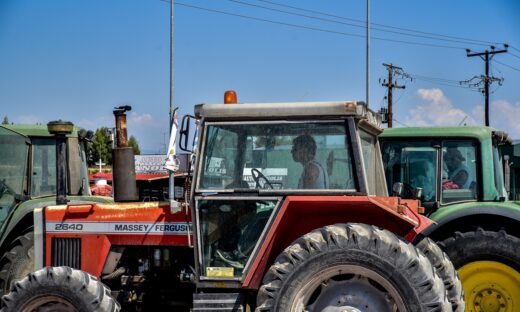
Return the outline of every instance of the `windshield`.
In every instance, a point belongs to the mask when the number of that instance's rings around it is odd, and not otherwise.
[[[198,189],[203,190],[264,189],[332,189],[351,190],[355,189],[350,147],[347,139],[345,121],[334,122],[246,122],[238,124],[210,123],[206,129]]]
[[[376,136],[361,130],[359,132],[364,165],[365,173],[367,178],[368,190],[368,195],[388,196],[384,180],[384,174],[381,169],[381,155]]]
[[[383,159],[388,190],[392,193],[392,187],[394,183],[399,182],[403,183],[403,188],[401,197],[409,199],[414,197],[414,189],[419,188],[423,189],[421,197],[421,202],[430,202],[436,200],[436,182],[437,178],[436,169],[436,151],[431,140],[425,141],[389,141],[382,143]]]
[[[34,138],[32,141],[33,150],[32,173],[31,196],[36,197],[56,194],[56,148],[55,139]]]
[[[28,145],[26,142],[26,138],[4,128],[0,128],[0,225],[4,221],[8,214],[10,209],[15,203],[15,194],[23,195],[24,186],[26,182],[26,172],[28,149]]]

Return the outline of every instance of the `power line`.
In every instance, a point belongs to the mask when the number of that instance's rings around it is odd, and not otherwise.
[[[511,55],[515,57],[520,59],[520,56],[517,55],[509,51],[509,55]]]
[[[439,81],[426,79],[422,78],[418,78],[414,76],[412,76],[414,79],[423,81],[428,82],[434,84],[451,87],[461,88],[464,89],[468,89],[472,91],[477,91],[479,90],[471,86],[463,86],[459,84],[453,84],[441,82]]]
[[[456,39],[472,42],[476,44],[488,45],[493,44],[497,45],[502,43],[473,39],[461,37],[439,34],[434,33],[415,30],[407,28],[398,27],[387,25],[375,23],[369,23],[373,25],[405,31],[422,34],[435,36],[447,38]],[[314,10],[304,9],[299,7],[278,3],[273,1],[263,0],[256,0],[258,1],[270,4],[293,9],[322,15],[336,18],[346,20],[362,23],[365,23],[365,21],[349,18],[328,13]],[[520,52],[520,50],[514,49],[516,50]]]
[[[518,52],[520,52],[520,49],[517,49],[516,47],[509,45],[509,47]]]
[[[404,88],[400,95],[394,103],[395,104],[397,104],[406,92],[406,88],[405,90]]]
[[[290,27],[303,29],[321,32],[330,33],[340,35],[361,38],[365,38],[365,36],[361,35],[326,29],[307,26],[283,22],[260,18],[234,13],[224,11],[220,10],[202,7],[188,4],[184,3],[177,2],[174,4],[190,8],[216,13],[237,17],[254,20],[262,22],[286,26]],[[436,44],[393,39],[384,38],[376,37],[371,37],[371,39],[383,41],[413,45],[432,47],[438,48],[453,49],[459,50],[464,48],[457,46],[452,46]],[[160,1],[166,2],[169,0],[161,0]]]
[[[285,14],[297,16],[317,20],[349,26],[366,29],[367,27],[364,25],[360,25],[338,21],[326,18],[322,18],[314,16],[303,14],[296,13],[264,6],[245,2],[238,0],[228,0],[228,1],[246,6],[254,7]],[[412,34],[406,33],[399,31],[394,31],[380,28],[376,27],[371,27],[371,30],[373,30],[395,34],[414,37],[423,38],[442,41],[468,44],[482,45],[487,46],[487,44],[481,43],[472,43],[465,41],[458,40],[452,39],[446,39],[438,38],[428,35],[416,34]]]
[[[399,124],[406,127],[411,127],[407,125],[401,122],[400,122],[394,118],[393,121],[394,121]]]
[[[516,71],[519,71],[520,73],[520,69],[516,68],[512,66],[496,60],[493,60],[493,62],[494,62],[507,67]]]
[[[478,91],[478,90],[472,87],[468,86],[463,86],[460,84],[460,80],[455,80],[443,78],[432,77],[420,75],[412,74],[410,74],[410,75],[412,79],[419,80],[431,83],[445,86],[461,88],[465,89],[469,89],[473,91]]]
[[[412,74],[412,77],[416,79],[424,79],[433,80],[450,83],[459,83],[460,80],[456,80],[443,78],[432,77],[421,75]]]

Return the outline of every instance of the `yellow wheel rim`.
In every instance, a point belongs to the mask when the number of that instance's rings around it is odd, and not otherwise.
[[[476,261],[465,265],[458,270],[459,275],[465,294],[466,312],[515,312],[520,311],[520,273],[507,265],[493,261]]]

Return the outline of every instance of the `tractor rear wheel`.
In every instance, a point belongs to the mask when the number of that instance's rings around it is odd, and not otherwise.
[[[374,311],[383,312],[430,311],[451,311],[451,307],[442,281],[426,257],[411,244],[403,241],[390,232],[366,224],[338,224],[317,229],[299,238],[279,255],[264,277],[263,283],[258,294],[256,311],[288,311],[292,312],[311,311]]]
[[[457,231],[454,237],[448,238],[438,244],[446,252],[458,271],[465,293],[466,311],[487,312],[491,311],[510,312],[517,311],[520,306],[520,239],[503,231],[488,231],[480,228],[475,231],[462,233]]]
[[[448,257],[434,241],[426,237],[419,242],[416,246],[426,256],[437,271],[438,275],[442,278],[448,295],[448,299],[451,303],[453,312],[465,312],[464,294],[461,281],[453,264]]]
[[[85,272],[67,267],[47,267],[30,274],[23,279],[14,283],[10,293],[2,297],[1,307],[0,312],[48,312],[52,311],[63,312],[116,312],[120,310],[120,306],[110,294],[110,290],[93,276]]]
[[[13,240],[10,248],[3,256],[0,261],[0,296],[1,296],[9,292],[11,285],[16,281],[21,279],[34,270],[34,232],[31,230]]]

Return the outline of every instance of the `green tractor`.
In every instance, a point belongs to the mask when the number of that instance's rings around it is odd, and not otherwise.
[[[389,188],[396,182],[403,183],[401,197],[406,198],[419,197],[426,210],[426,215],[436,222],[423,233],[437,242],[448,255],[457,269],[465,292],[466,312],[507,312],[520,311],[520,201],[508,201],[508,194],[504,182],[504,168],[498,148],[511,142],[506,133],[487,127],[468,127],[434,127],[385,129],[380,137],[385,171]]]
[[[92,134],[73,127],[72,123],[62,122],[53,122],[48,125],[0,125],[0,294],[8,292],[13,281],[25,277],[29,272],[34,271],[34,248],[33,211],[38,208],[54,205],[68,195],[66,200],[72,203],[93,202],[111,202],[112,198],[91,196],[88,180],[85,147],[85,143]],[[63,170],[57,167],[62,162]]]

